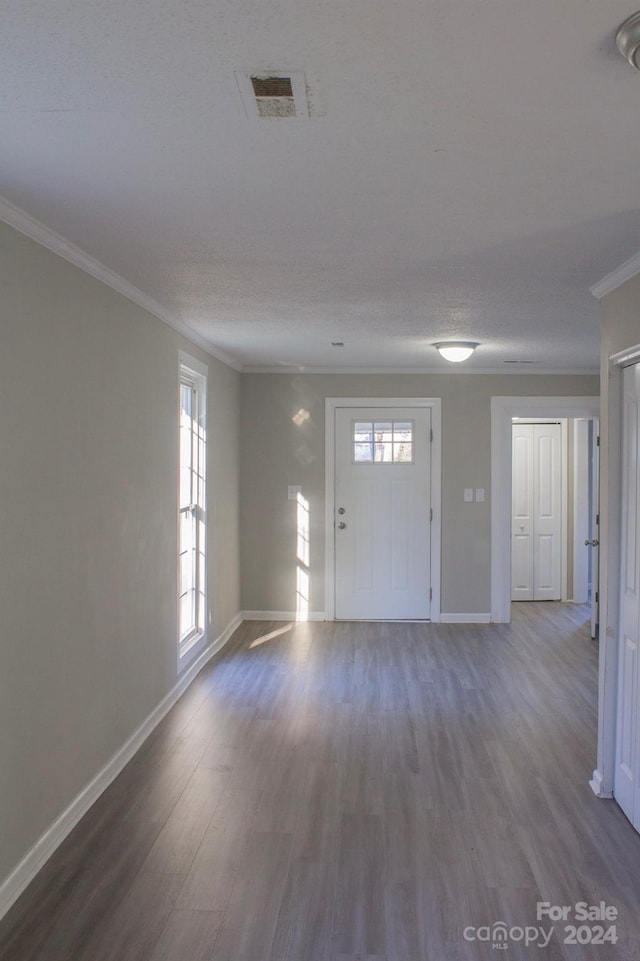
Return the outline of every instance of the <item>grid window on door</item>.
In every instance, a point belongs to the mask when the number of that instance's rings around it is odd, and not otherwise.
[[[410,464],[414,462],[414,423],[410,421],[373,421],[367,422],[359,421],[353,423],[353,462],[358,463],[370,463],[374,464],[393,463],[401,463]]]
[[[206,431],[205,414],[206,409],[205,378],[181,364],[180,380],[179,503],[178,507],[179,531],[178,631],[180,651],[184,651],[205,634],[206,586],[206,521],[205,498]]]

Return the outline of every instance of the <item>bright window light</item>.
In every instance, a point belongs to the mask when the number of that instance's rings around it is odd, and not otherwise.
[[[206,633],[206,506],[205,495],[206,473],[206,377],[181,362],[179,393],[179,483],[178,506],[178,620],[179,652],[181,656],[194,646]]]

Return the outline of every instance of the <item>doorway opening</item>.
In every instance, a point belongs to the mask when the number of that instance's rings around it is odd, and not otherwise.
[[[512,420],[512,514],[511,537],[511,602],[532,601],[565,601],[592,606],[597,603],[598,537],[599,516],[598,501],[598,426],[596,418],[541,418],[514,416]],[[593,637],[597,629],[597,615],[594,607],[591,618]]]
[[[599,418],[599,397],[493,397],[491,403],[492,433],[492,552],[491,556],[492,590],[492,621],[496,623],[509,623],[511,616],[512,514],[513,492],[513,418],[544,421],[583,420],[587,423]],[[591,569],[594,574],[592,586],[593,600],[593,633],[597,622],[595,574],[598,567],[597,560],[592,553]],[[586,536],[582,539],[596,540],[599,538]],[[565,598],[569,598],[569,592],[564,593]],[[597,464],[597,452],[593,459]],[[573,534],[574,544],[576,535],[575,529]]]

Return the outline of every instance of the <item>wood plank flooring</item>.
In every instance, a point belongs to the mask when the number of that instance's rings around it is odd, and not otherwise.
[[[500,957],[490,942],[466,940],[463,931],[504,921],[509,928],[536,926],[536,901],[562,905],[605,902],[618,908],[617,945],[566,945],[561,924],[545,948],[511,938],[506,958],[640,959],[640,840],[614,802],[595,799],[587,784],[595,765],[597,646],[589,637],[586,608],[552,603],[520,603],[509,626],[331,623],[300,624],[246,623],[198,678],[122,773],[62,845],[0,925],[1,961],[457,961]]]

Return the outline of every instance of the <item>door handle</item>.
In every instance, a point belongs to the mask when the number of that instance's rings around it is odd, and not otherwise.
[[[599,539],[595,539],[591,540],[587,539],[584,542],[585,546],[590,546],[595,547],[599,546]]]
[[[347,512],[346,511],[344,507],[339,507],[337,512],[339,513],[337,514],[343,515]]]

